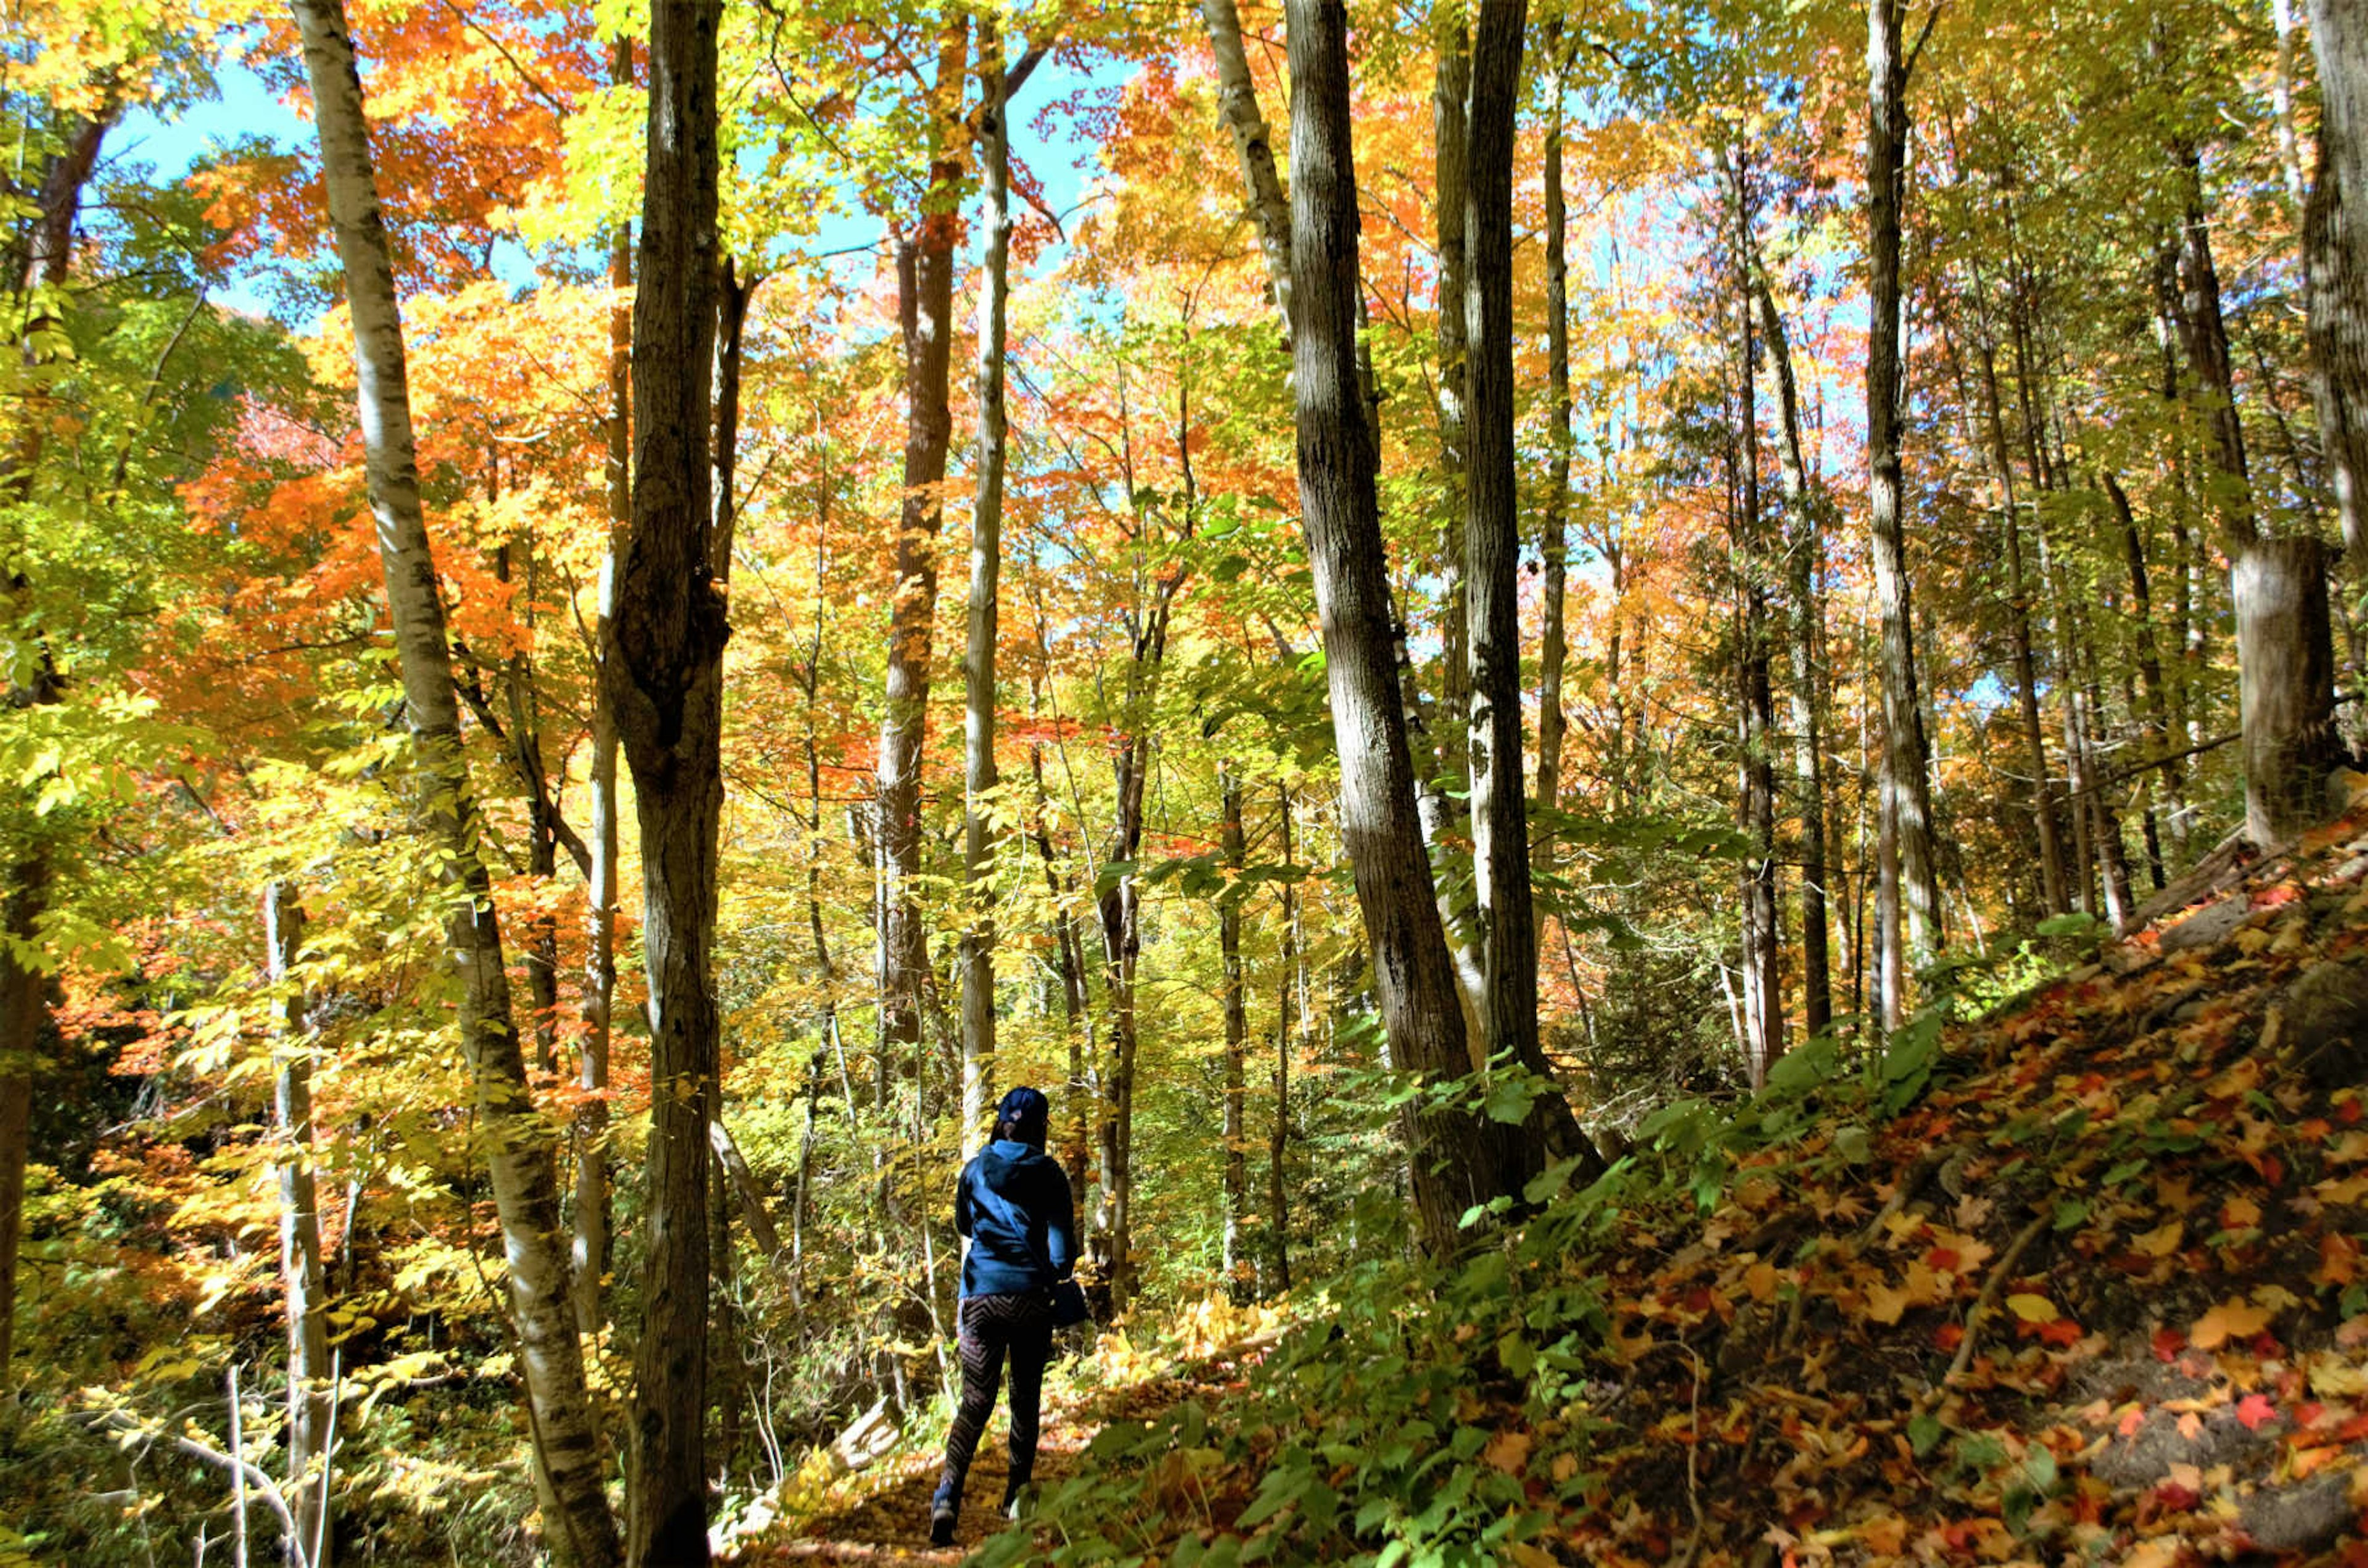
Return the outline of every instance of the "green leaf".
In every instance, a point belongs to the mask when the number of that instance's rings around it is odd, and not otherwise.
[[[1942,1424],[1937,1416],[1928,1413],[1913,1415],[1907,1423],[1907,1432],[1913,1453],[1919,1459],[1928,1456],[1937,1445],[1943,1432]]]

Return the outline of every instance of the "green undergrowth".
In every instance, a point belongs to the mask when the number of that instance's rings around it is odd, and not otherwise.
[[[984,1568],[1028,1562],[1224,1568],[1229,1564],[1333,1562],[1419,1568],[1512,1562],[1531,1568],[1561,1560],[1540,1545],[1600,1480],[1594,1468],[1600,1349],[1613,1322],[1591,1259],[1643,1216],[1689,1222],[1716,1203],[1741,1157],[1795,1142],[1815,1142],[1818,1159],[1847,1163],[1880,1121],[1920,1096],[1939,1065],[1940,1012],[1895,1035],[1889,1052],[1854,1061],[1824,1038],[1784,1059],[1767,1089],[1737,1108],[1689,1100],[1666,1108],[1642,1125],[1635,1151],[1593,1184],[1574,1188],[1569,1166],[1555,1167],[1531,1186],[1527,1215],[1490,1225],[1472,1214],[1473,1244],[1451,1265],[1400,1258],[1357,1265],[1306,1294],[1303,1319],[1247,1376],[1247,1389],[1218,1410],[1191,1400],[1149,1419],[1112,1422],[1095,1438],[1076,1475],[1045,1490],[1027,1520],[984,1543],[971,1561]],[[1478,1100],[1492,1114],[1517,1121],[1527,1105],[1497,1084]]]

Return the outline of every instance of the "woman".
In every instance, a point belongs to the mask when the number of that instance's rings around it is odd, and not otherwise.
[[[1030,1479],[1038,1443],[1041,1387],[1053,1333],[1053,1287],[1070,1277],[1074,1261],[1072,1199],[1065,1174],[1044,1152],[1050,1103],[1041,1091],[1026,1086],[1012,1088],[999,1103],[993,1142],[961,1172],[955,1204],[956,1230],[971,1243],[964,1261],[958,1313],[958,1345],[963,1390],[948,1439],[943,1472],[932,1503],[931,1541],[940,1547],[953,1543],[966,1475],[995,1402],[1007,1354],[1011,1369],[1009,1471],[1002,1506],[1006,1514]]]

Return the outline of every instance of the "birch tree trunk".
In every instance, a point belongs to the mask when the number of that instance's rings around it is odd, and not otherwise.
[[[643,869],[643,936],[651,1020],[651,1115],[643,1212],[643,1316],[635,1356],[634,1426],[637,1460],[630,1500],[629,1552],[636,1566],[708,1562],[706,1415],[711,1255],[708,1127],[716,1111],[719,1018],[712,971],[718,825],[723,794],[720,751],[725,607],[720,589],[709,439],[719,261],[717,54],[722,0],[659,0],[651,17],[648,152],[633,326],[633,520],[620,562],[604,676],[635,788]]]
[[[1871,552],[1881,621],[1880,684],[1884,721],[1884,770],[1896,849],[1897,874],[1884,879],[1882,903],[1892,914],[1888,927],[1903,937],[1906,961],[1919,966],[1935,955],[1941,940],[1928,760],[1914,649],[1912,596],[1905,552],[1902,505],[1901,410],[1903,403],[1901,244],[1905,164],[1910,120],[1906,97],[1910,70],[1900,35],[1905,11],[1903,0],[1869,0],[1868,202],[1870,290],[1867,384]],[[1886,1028],[1905,1018],[1907,975],[1886,963],[1882,1007]]]
[[[1007,429],[1004,368],[1010,218],[1004,45],[992,17],[982,22],[979,41],[982,103],[977,123],[980,170],[986,206],[980,227],[980,290],[976,335],[977,449],[965,666],[965,792],[963,910],[967,924],[961,939],[962,1034],[961,1143],[965,1158],[984,1145],[995,1097],[994,920],[990,903],[992,861],[988,800],[997,782],[995,758],[997,606]]]
[[[929,966],[916,881],[921,873],[921,767],[927,724],[944,481],[951,427],[950,402],[951,286],[963,160],[960,108],[968,53],[967,22],[954,19],[941,30],[930,121],[929,179],[921,210],[896,244],[906,424],[885,696],[876,784],[881,869],[879,973],[882,1000],[880,1043],[882,1062],[901,1048],[918,1049]]]
[[[1358,219],[1351,145],[1346,11],[1339,0],[1287,0],[1292,89],[1294,382],[1301,499],[1326,654],[1334,730],[1342,765],[1341,832],[1353,871],[1392,1060],[1436,1092],[1468,1071],[1463,1020],[1415,805],[1413,768],[1396,678],[1388,587],[1377,507],[1375,440],[1357,371]],[[1518,1198],[1535,1169],[1525,1137],[1434,1097],[1405,1112],[1417,1233],[1434,1255],[1454,1251],[1466,1209]]]
[[[553,1544],[583,1568],[606,1568],[619,1561],[619,1543],[603,1487],[604,1463],[585,1377],[562,1233],[551,1130],[533,1105],[519,1046],[488,873],[477,851],[476,807],[462,755],[450,647],[419,494],[403,338],[354,54],[341,0],[292,0],[315,106],[329,203],[351,313],[366,473],[420,781],[419,814],[449,854],[447,942],[461,985],[459,1028],[508,1265],[509,1306],[540,1464],[556,1514],[545,1521]]]
[[[1232,141],[1268,276],[1271,296],[1288,343],[1294,316],[1292,293],[1291,213],[1277,171],[1270,134],[1257,97],[1235,0],[1201,0],[1201,10],[1212,46],[1218,81],[1220,111]]]
[[[291,1568],[330,1568],[327,1480],[331,1370],[314,1167],[309,1006],[295,970],[301,953],[303,920],[294,887],[284,881],[268,886],[264,908],[269,974],[274,985],[290,989],[280,1003],[280,1036],[275,1046],[275,1137],[283,1146],[279,1166],[281,1274],[289,1338],[287,1429],[283,1439],[294,1535],[284,1554]]]

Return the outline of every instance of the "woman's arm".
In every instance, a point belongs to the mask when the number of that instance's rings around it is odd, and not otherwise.
[[[1055,1278],[1064,1279],[1071,1277],[1075,1262],[1074,1211],[1069,1184],[1057,1164],[1050,1164],[1052,1195],[1047,1206],[1047,1254]]]

